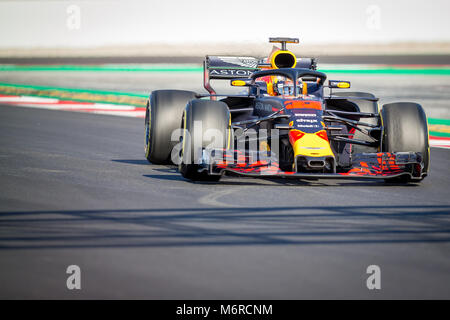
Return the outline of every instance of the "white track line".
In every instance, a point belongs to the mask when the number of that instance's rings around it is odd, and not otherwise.
[[[450,138],[448,139],[436,139],[430,138],[430,146],[432,147],[449,148],[450,148]]]
[[[37,97],[27,96],[0,96],[0,102],[9,103],[58,103],[60,99],[48,98]]]
[[[0,103],[2,103],[22,107],[37,108],[55,110],[73,111],[111,115],[133,117],[145,117],[145,110],[131,105],[124,105],[100,103],[91,103],[68,101],[63,101],[58,99],[26,96],[12,96],[0,95]]]

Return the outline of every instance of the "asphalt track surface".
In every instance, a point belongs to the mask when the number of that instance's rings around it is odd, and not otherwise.
[[[295,181],[224,177],[219,184],[189,182],[181,177],[175,167],[148,164],[144,157],[143,119],[0,106],[0,298],[111,298],[200,299],[405,298],[450,298],[450,244],[449,149],[431,149],[431,173],[420,185],[389,185],[376,181],[346,180]],[[73,264],[80,265],[82,290],[69,291],[66,287],[66,267]],[[366,268],[374,264],[381,267],[381,290],[368,290]]]

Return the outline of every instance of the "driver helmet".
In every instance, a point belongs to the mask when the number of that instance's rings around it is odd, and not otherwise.
[[[280,76],[276,76],[278,77],[274,77],[272,84],[273,90],[274,95],[279,95],[294,96],[298,95],[302,85],[300,81],[297,84],[297,92],[294,92],[294,82],[288,78]]]

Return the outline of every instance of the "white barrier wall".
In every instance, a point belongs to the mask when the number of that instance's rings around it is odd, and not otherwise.
[[[84,47],[110,45],[139,44],[166,41],[171,43],[192,42],[265,42],[269,36],[283,36],[300,37],[304,44],[337,43],[362,43],[397,42],[450,41],[450,20],[448,16],[450,9],[450,0],[430,0],[426,2],[415,0],[324,0],[320,1],[286,0],[281,1],[271,0],[248,1],[240,0],[215,1],[211,0],[153,0],[147,1],[129,0],[127,1],[0,1],[0,48],[61,47]]]

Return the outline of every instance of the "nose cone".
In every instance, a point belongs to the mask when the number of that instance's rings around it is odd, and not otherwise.
[[[326,131],[325,130],[321,130],[315,133],[306,133],[299,130],[294,129],[289,131],[289,139],[293,149],[294,153],[294,159],[298,156],[317,157],[325,157],[334,156],[329,143]]]

